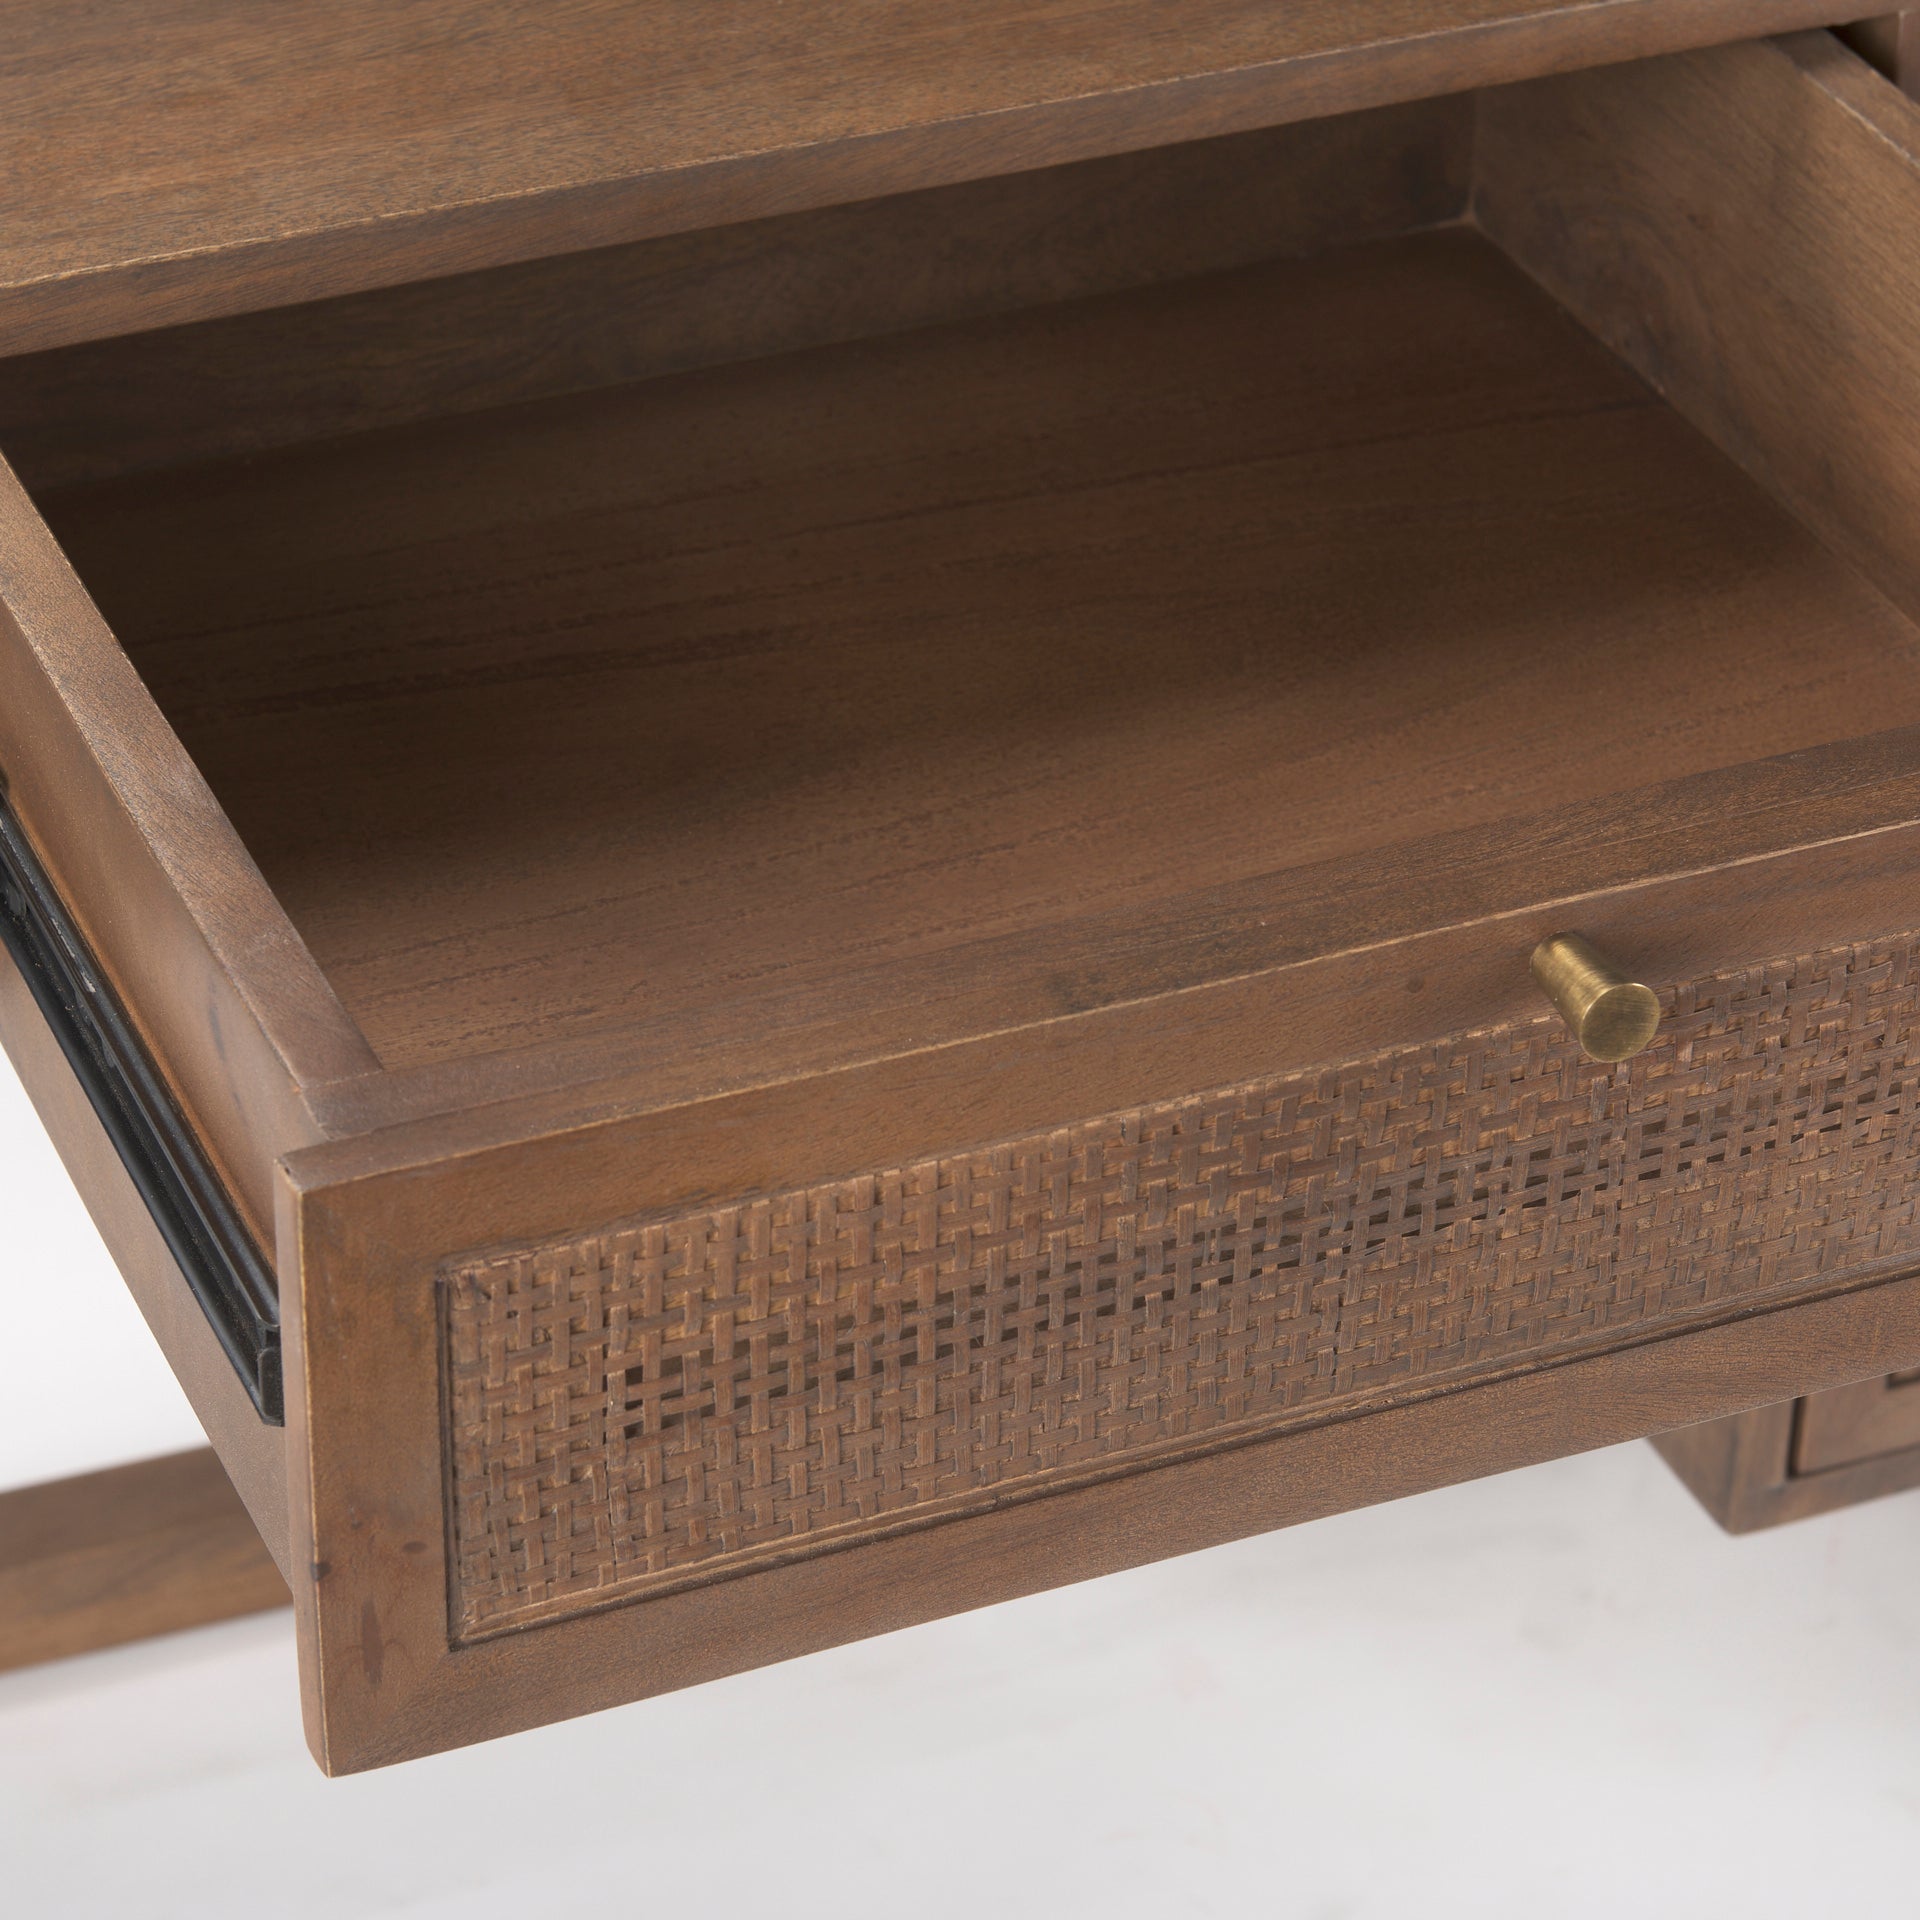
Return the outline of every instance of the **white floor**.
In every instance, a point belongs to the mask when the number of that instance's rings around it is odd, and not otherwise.
[[[1911,1496],[1740,1542],[1719,1536],[1648,1449],[1634,1446],[1351,1515],[377,1775],[326,1783],[300,1744],[290,1629],[276,1616],[0,1678],[0,1913],[128,1920],[553,1914],[852,1917],[1257,1916],[1795,1916],[1913,1912],[1920,1847],[1920,1508]],[[191,1442],[191,1418],[86,1239],[0,1066],[0,1159],[8,1321],[28,1332],[0,1358],[0,1484]],[[81,1307],[109,1330],[83,1355],[69,1332]],[[95,1414],[73,1431],[80,1383]]]

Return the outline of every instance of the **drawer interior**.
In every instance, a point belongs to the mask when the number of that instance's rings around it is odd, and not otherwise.
[[[59,432],[40,428],[41,511],[383,1067],[398,1071],[627,1033],[636,1065],[750,1057],[774,1035],[805,1032],[817,1053],[903,1046],[941,1020],[1043,1018],[1112,989],[1097,955],[1115,938],[1136,948],[1248,885],[1375,861],[1442,836],[1920,721],[1920,635],[1912,620],[1565,312],[1447,197],[1458,119],[1378,115],[1342,134],[1428,181],[1391,235],[1372,208],[1279,256],[1124,287],[566,391],[413,399],[423,418],[181,459],[147,446],[131,471],[62,474]],[[437,336],[416,318],[388,387],[430,389]],[[1204,164],[1247,179],[1290,163],[1272,147],[1222,142]],[[1306,905],[1287,938],[1332,938]],[[1172,229],[1188,196],[1172,186],[1156,213]]]

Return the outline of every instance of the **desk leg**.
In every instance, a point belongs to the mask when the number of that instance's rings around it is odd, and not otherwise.
[[[0,1494],[0,1670],[16,1668],[289,1604],[287,1588],[213,1451],[201,1449]]]

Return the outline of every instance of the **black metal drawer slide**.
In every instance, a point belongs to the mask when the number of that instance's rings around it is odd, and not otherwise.
[[[0,935],[195,1296],[263,1419],[281,1425],[284,1412],[277,1292],[271,1269],[237,1212],[199,1143],[63,907],[10,807],[0,799]]]

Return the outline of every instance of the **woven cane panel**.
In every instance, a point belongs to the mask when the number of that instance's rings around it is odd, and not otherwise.
[[[1620,1069],[1588,1064],[1552,1017],[710,1210],[631,1222],[527,1249],[452,1260],[443,1268],[456,1633],[478,1635],[1106,1474],[1407,1391],[1502,1372],[1828,1285],[1850,1267],[1920,1251],[1908,1176],[1916,1130],[1916,961],[1906,940],[1802,958],[1681,989],[1652,1050]]]

